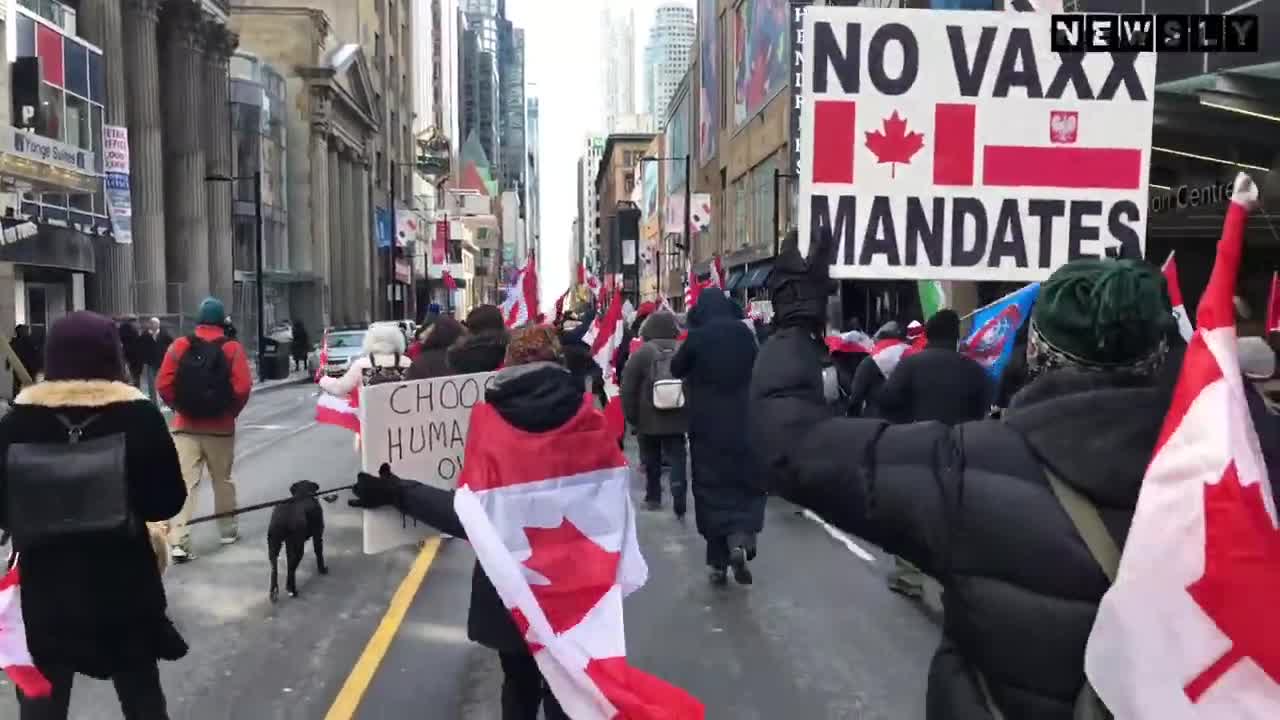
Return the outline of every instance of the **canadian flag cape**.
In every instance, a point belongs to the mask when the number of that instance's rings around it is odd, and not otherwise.
[[[1189,341],[1193,334],[1193,328],[1185,307],[1181,292],[1176,263],[1175,254],[1171,252],[1162,267],[1162,271],[1166,284],[1172,307],[1172,311],[1183,339]]]
[[[687,692],[627,664],[622,599],[645,583],[648,569],[637,543],[634,511],[629,496],[629,466],[602,414],[594,409],[590,396],[585,396],[578,413],[562,427],[547,433],[527,433],[508,425],[491,405],[482,402],[473,409],[454,506],[479,562],[516,623],[557,700],[573,720],[685,720],[705,717],[702,704]]]
[[[1198,328],[1188,344],[1173,399],[1142,486],[1114,584],[1102,599],[1087,646],[1085,668],[1089,680],[1114,717],[1129,720],[1273,720],[1280,717],[1280,635],[1275,616],[1280,590],[1280,538],[1270,484],[1248,409],[1237,356],[1233,298],[1248,211],[1257,198],[1257,187],[1242,173],[1237,179],[1209,283],[1198,308]]]
[[[323,391],[319,393],[315,418],[318,423],[332,425],[345,428],[358,434],[360,430],[359,409],[359,395],[358,388],[345,398],[337,397]],[[327,336],[327,331],[323,337],[319,358],[319,368],[315,376],[318,383],[326,367],[328,355]]]
[[[889,377],[911,346],[903,341],[895,339],[887,339],[876,342],[871,351],[870,356],[885,378]]]
[[[36,667],[28,648],[21,605],[19,571],[16,564],[0,578],[0,666],[22,693],[27,698],[47,697],[51,692],[50,683]]]

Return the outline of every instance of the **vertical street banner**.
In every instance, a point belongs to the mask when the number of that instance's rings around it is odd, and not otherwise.
[[[104,193],[115,242],[119,244],[132,244],[132,218],[129,141],[127,128],[119,126],[103,125],[103,151]]]
[[[431,251],[431,264],[435,267],[443,267],[446,263],[448,239],[449,239],[449,220],[437,220],[435,226],[435,233],[432,244]]]
[[[804,37],[803,30],[806,11],[812,4],[813,0],[789,0],[789,56],[791,64],[790,143],[790,162],[787,172],[798,176],[801,153],[800,127],[802,119],[801,108],[805,78],[803,54]]]
[[[805,251],[813,230],[833,239],[838,248],[830,274],[840,279],[877,278],[1030,282],[1043,280],[1057,267],[1077,257],[1140,257],[1144,254],[1156,54],[1058,54],[1050,51],[1050,16],[1042,13],[920,11],[845,7],[810,7],[805,14],[801,138],[799,233]]]
[[[472,409],[484,400],[485,389],[494,373],[478,373],[416,381],[367,386],[360,389],[361,437],[361,468],[376,475],[382,463],[388,463],[397,475],[447,490],[455,489],[462,469],[464,450]],[[435,531],[394,509],[380,508],[363,512],[363,549],[367,555],[417,542]]]

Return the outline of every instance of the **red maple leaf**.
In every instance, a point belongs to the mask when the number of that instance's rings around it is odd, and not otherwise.
[[[1231,648],[1183,688],[1193,704],[1239,661],[1249,658],[1275,682],[1280,683],[1280,633],[1266,631],[1265,626],[1275,611],[1275,602],[1280,596],[1280,535],[1265,508],[1261,482],[1245,488],[1240,485],[1236,464],[1231,462],[1219,483],[1205,486],[1204,495],[1206,538],[1204,575],[1186,588],[1193,599],[1232,642]]]
[[[531,589],[554,631],[559,634],[577,625],[611,588],[615,583],[621,553],[605,551],[565,518],[557,528],[526,527],[525,532],[533,553],[524,565],[548,580],[548,584],[531,584]]]
[[[901,118],[896,110],[883,121],[883,131],[866,132],[866,147],[876,155],[879,164],[891,163],[891,177],[896,176],[896,163],[910,164],[912,157],[924,146],[924,135],[917,132],[907,132],[907,121]]]

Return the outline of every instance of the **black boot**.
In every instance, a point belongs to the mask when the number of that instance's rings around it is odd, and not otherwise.
[[[730,557],[730,563],[733,569],[734,577],[735,581],[742,585],[749,585],[753,583],[753,576],[747,564],[748,561],[746,548],[741,547],[736,547],[731,550]]]
[[[724,568],[712,568],[709,577],[710,581],[713,586],[721,587],[727,585],[727,570]]]

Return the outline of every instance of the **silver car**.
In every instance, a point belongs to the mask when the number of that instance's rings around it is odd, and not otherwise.
[[[362,354],[363,342],[366,330],[362,329],[334,330],[327,333],[327,362],[322,370],[327,377],[340,377],[347,371],[352,360]],[[312,355],[315,359],[313,363],[309,361],[309,367],[319,372],[319,355],[318,351]]]

